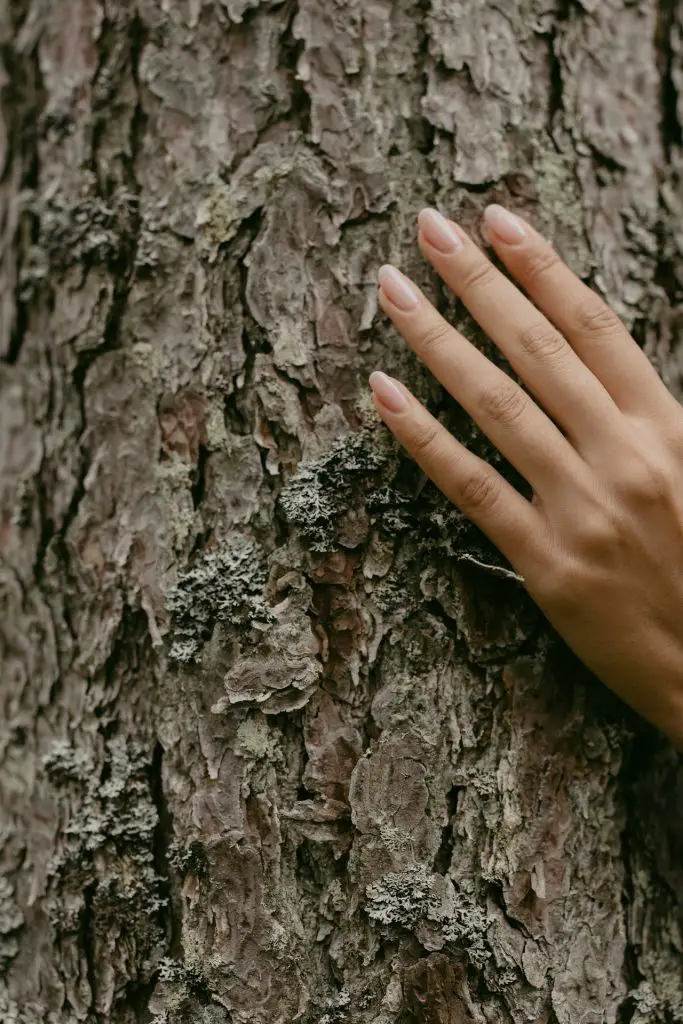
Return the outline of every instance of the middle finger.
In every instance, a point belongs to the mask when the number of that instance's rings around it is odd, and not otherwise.
[[[394,267],[388,265],[379,270],[380,303],[411,348],[481,428],[500,451],[542,498],[556,487],[558,464],[567,471],[582,472],[581,458],[557,427],[524,391],[502,370],[493,363],[444,319],[414,284]]]
[[[419,217],[421,249],[446,283],[463,302],[477,322],[503,353],[515,370],[579,451],[586,451],[596,436],[604,437],[607,425],[616,421],[619,412],[608,392],[557,330],[505,275],[501,273],[467,235],[435,210],[424,210]]]

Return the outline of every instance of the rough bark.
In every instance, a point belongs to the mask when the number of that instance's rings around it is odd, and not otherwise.
[[[0,120],[0,794],[0,1020],[8,1024],[301,1022],[315,1024],[683,1022],[683,771],[670,747],[611,697],[565,649],[487,540],[425,482],[376,423],[367,398],[367,371],[380,365],[407,381],[461,438],[526,487],[413,359],[377,311],[375,279],[381,261],[399,261],[493,358],[499,358],[440,286],[415,249],[414,215],[426,202],[455,213],[475,234],[484,203],[501,199],[527,215],[626,319],[676,396],[683,394],[683,13],[668,0],[68,0],[5,0],[0,9],[2,116]]]

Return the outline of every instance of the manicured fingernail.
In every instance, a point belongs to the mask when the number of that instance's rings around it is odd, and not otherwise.
[[[375,371],[370,375],[369,380],[370,385],[379,402],[390,411],[396,413],[403,411],[407,406],[407,399],[394,380],[383,372]]]
[[[485,224],[493,234],[497,235],[500,240],[509,244],[519,243],[526,235],[525,229],[519,220],[502,206],[494,204],[487,207],[484,213]]]
[[[394,267],[390,265],[381,266],[378,277],[380,286],[390,301],[399,309],[406,312],[414,310],[419,302],[419,294],[413,284],[401,273]]]
[[[464,249],[463,241],[450,223],[437,211],[433,209],[426,209],[421,211],[418,217],[418,223],[427,241],[439,251],[445,254],[449,254]]]

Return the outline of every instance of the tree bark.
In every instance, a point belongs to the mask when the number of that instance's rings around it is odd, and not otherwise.
[[[549,627],[497,551],[399,452],[373,414],[365,378],[378,365],[406,381],[462,440],[526,487],[451,399],[442,394],[377,310],[376,272],[384,260],[397,261],[490,357],[506,364],[447,294],[416,251],[415,215],[435,203],[477,234],[484,204],[501,200],[528,217],[626,320],[675,395],[683,395],[683,13],[667,0],[204,0],[6,0],[0,11],[2,114],[0,121],[0,701],[0,1021],[10,1024],[260,1024],[683,1023],[683,773],[678,755],[592,678]]]

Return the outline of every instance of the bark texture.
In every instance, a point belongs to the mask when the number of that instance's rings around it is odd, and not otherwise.
[[[379,263],[393,258],[494,358],[499,359],[426,268],[415,246],[415,214],[427,202],[452,212],[475,233],[484,203],[500,199],[527,215],[626,319],[676,396],[683,394],[683,12],[670,0],[1,0],[0,5],[0,796],[0,1020],[5,1024],[411,1024],[672,1024],[683,1021],[683,772],[677,755],[591,678],[552,632],[488,541],[425,482],[374,421],[365,375],[379,365],[407,381],[461,438],[525,486],[415,361],[377,311],[375,279]]]

